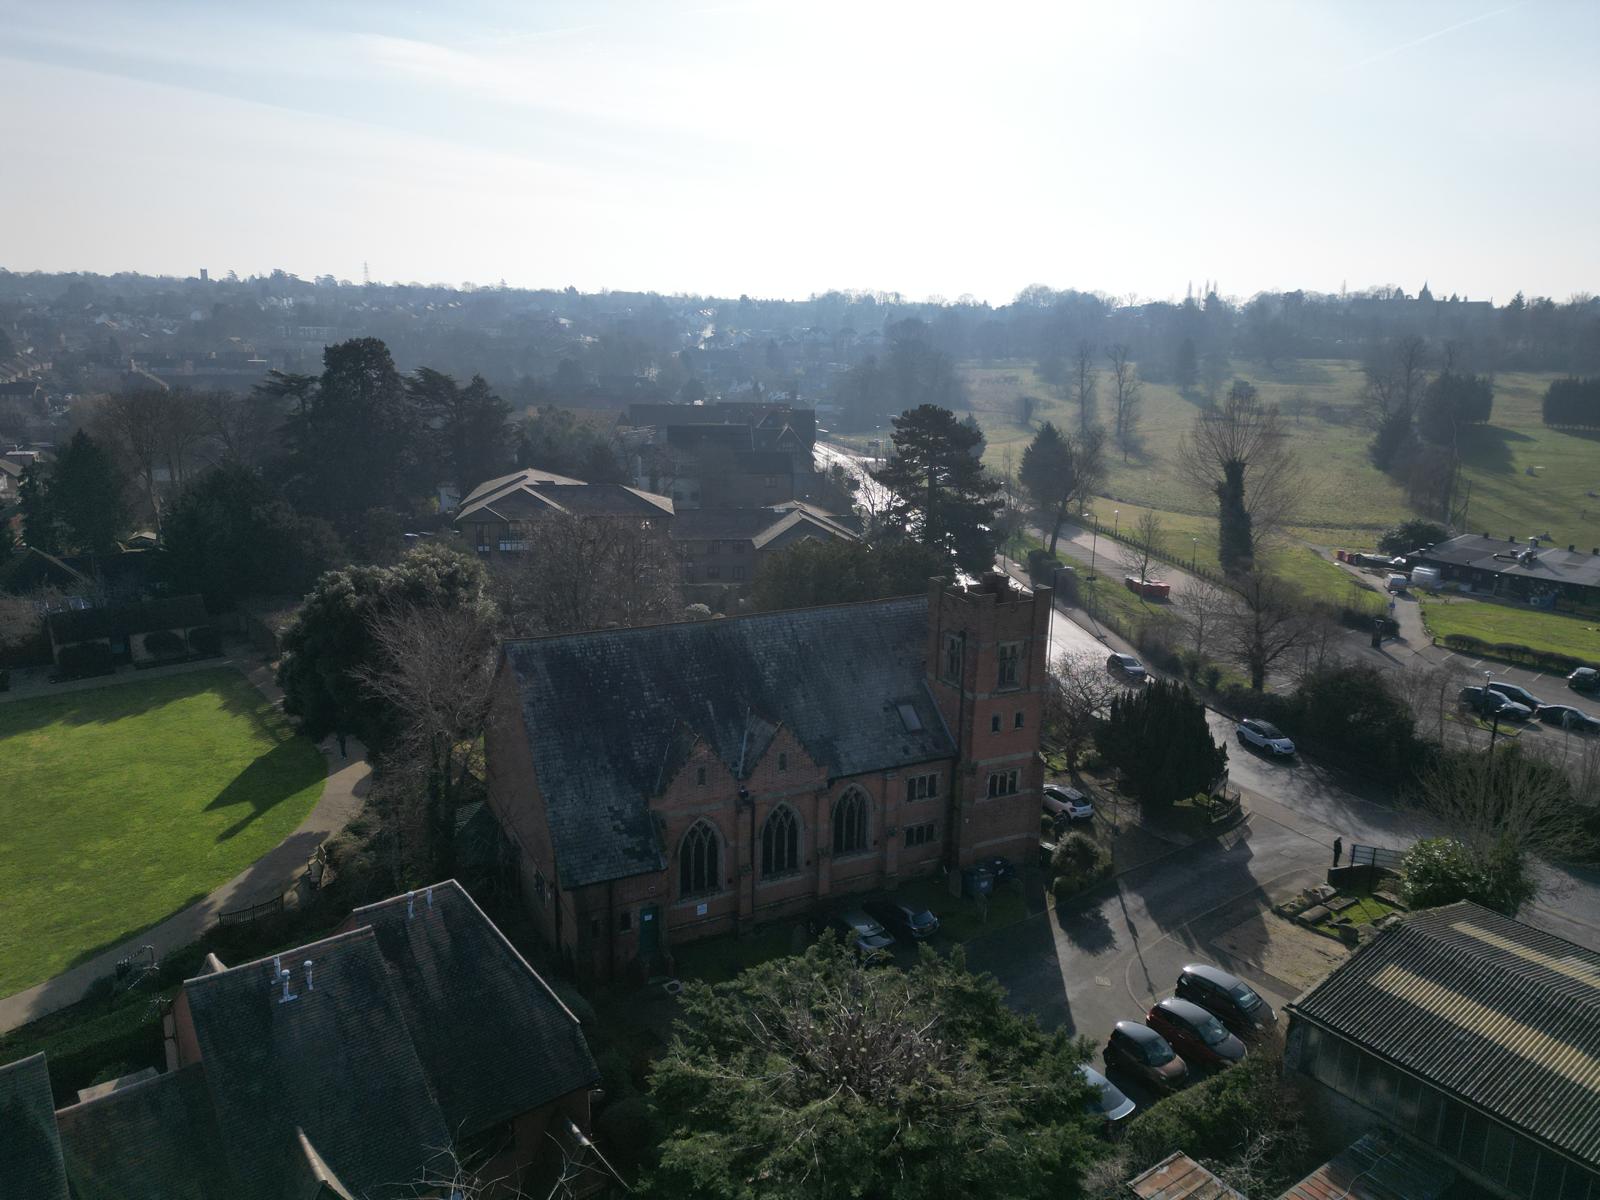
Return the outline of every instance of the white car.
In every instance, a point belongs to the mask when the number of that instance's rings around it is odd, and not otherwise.
[[[1294,755],[1296,751],[1294,743],[1271,723],[1257,719],[1247,719],[1238,724],[1236,731],[1240,744],[1279,756],[1286,757]]]
[[[1075,788],[1056,785],[1045,785],[1043,789],[1043,810],[1053,816],[1064,817],[1071,821],[1089,820],[1094,817],[1093,803],[1082,793]]]

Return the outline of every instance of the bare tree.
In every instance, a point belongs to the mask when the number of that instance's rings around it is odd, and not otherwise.
[[[1447,665],[1431,664],[1419,657],[1412,660],[1404,669],[1392,672],[1391,683],[1397,693],[1412,711],[1418,731],[1436,744],[1444,745],[1447,723],[1455,712],[1455,698],[1467,679],[1462,672]]]
[[[1277,577],[1255,569],[1248,573],[1231,577],[1228,586],[1230,601],[1219,630],[1227,656],[1249,671],[1251,688],[1257,691],[1263,690],[1268,672],[1287,654],[1310,637],[1314,622],[1299,590]]]
[[[1106,671],[1104,660],[1093,651],[1064,651],[1050,665],[1043,717],[1045,734],[1071,757],[1091,740],[1096,722],[1108,712],[1111,700],[1122,691],[1120,684]]]
[[[492,564],[490,590],[501,612],[503,631],[509,636],[522,637],[621,626],[634,626],[678,619],[682,614],[681,565],[662,528],[637,519],[570,516],[551,512],[531,521],[524,552],[509,560]]]
[[[1079,410],[1080,420],[1080,436],[1086,436],[1097,426],[1096,415],[1096,373],[1094,369],[1094,344],[1087,339],[1081,339],[1075,349],[1071,363],[1070,385]]]
[[[265,466],[279,446],[285,413],[282,396],[257,390],[242,396],[224,392],[209,392],[198,397],[201,417],[212,452],[217,459],[239,462],[258,468]]]
[[[1378,430],[1390,419],[1413,420],[1423,396],[1427,380],[1427,342],[1419,336],[1407,335],[1384,343],[1372,350],[1363,366],[1364,384],[1362,395],[1364,412],[1373,429]]]
[[[1136,440],[1142,384],[1138,377],[1137,368],[1131,357],[1131,350],[1126,344],[1118,343],[1107,348],[1113,393],[1114,435],[1126,461],[1129,452]]]
[[[1129,573],[1141,580],[1154,580],[1159,578],[1161,571],[1157,555],[1163,543],[1163,528],[1159,517],[1153,510],[1145,510],[1132,526],[1126,541],[1119,545],[1119,555],[1123,566]]]
[[[1225,572],[1247,571],[1267,539],[1292,517],[1300,473],[1276,408],[1262,403],[1253,385],[1237,379],[1224,404],[1199,414],[1189,435],[1179,443],[1179,467],[1192,486],[1212,496],[1217,501],[1220,538],[1219,558]]]
[[[1040,403],[1038,398],[1032,395],[1024,393],[1016,396],[1016,411],[1019,425],[1026,429],[1031,426]]]
[[[157,490],[157,474],[163,458],[164,444],[164,411],[168,393],[154,388],[106,396],[99,404],[91,420],[104,441],[108,442],[123,461],[144,495],[148,511],[159,531],[161,519],[161,505]]]
[[[1230,608],[1231,596],[1227,589],[1202,576],[1195,576],[1182,588],[1174,592],[1174,602],[1187,644],[1196,657],[1204,657],[1212,652]]]

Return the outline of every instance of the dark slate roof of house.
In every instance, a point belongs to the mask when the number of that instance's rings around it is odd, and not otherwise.
[[[1405,917],[1375,938],[1290,1009],[1297,1015],[1332,1031],[1515,1127],[1593,1166],[1600,1165],[1600,954],[1465,901]]]
[[[53,1098],[44,1053],[39,1053],[0,1068],[0,1195],[37,1200],[68,1200],[68,1191],[60,1143],[55,1122]]]
[[[202,1066],[197,1064],[116,1090],[101,1097],[63,1109],[56,1115],[74,1200],[226,1200],[236,1192],[229,1179]]]
[[[855,540],[860,535],[836,517],[815,506],[799,501],[789,501],[775,505],[752,508],[711,508],[685,509],[678,512],[669,530],[672,540],[752,540],[761,544],[797,523],[806,522],[820,527],[837,536]]]
[[[60,645],[118,636],[121,626],[117,613],[111,610],[97,608],[65,610],[49,613],[45,619],[53,642]]]
[[[953,745],[924,679],[928,598],[916,597],[634,629],[608,630],[505,643],[505,663],[522,698],[523,722],[546,806],[561,881],[569,887],[658,870],[665,862],[648,805],[695,739],[703,740],[737,777],[746,774],[781,723],[834,778],[910,765],[955,754]],[[921,729],[909,733],[896,709],[907,704],[919,715]]]
[[[718,424],[674,424],[666,426],[666,445],[671,448],[683,450],[702,451],[709,449],[736,452],[748,452],[754,449],[754,436],[750,425],[741,423],[724,425]]]
[[[213,619],[208,613],[200,596],[192,594],[147,601],[130,607],[121,616],[128,633],[135,634],[159,630],[189,628],[211,624]]]
[[[489,920],[457,881],[453,880],[353,911],[349,923],[373,928],[381,952],[395,979],[401,1008],[447,1124],[456,1134],[469,1136],[507,1118],[598,1082],[599,1076],[577,1020]]]
[[[220,1133],[231,1167],[249,1199],[280,1200],[290,1151],[301,1129],[345,1186],[374,1200],[413,1194],[408,1186],[428,1170],[430,1156],[450,1146],[451,1135],[427,1082],[374,931],[363,927],[299,948],[281,966],[291,971],[291,1001],[282,1002],[282,985],[274,981],[274,960],[268,959],[188,980],[185,987]],[[302,964],[308,958],[314,963],[309,983]]]
[[[1504,539],[1468,534],[1458,536],[1436,544],[1428,549],[1413,551],[1411,556],[1424,563],[1435,562],[1550,582],[1586,587],[1600,587],[1600,554],[1590,553],[1595,547],[1579,547],[1571,551],[1553,546],[1531,551],[1526,540]]]
[[[575,515],[656,517],[673,514],[673,503],[670,498],[623,485],[607,484],[592,485],[573,481],[564,483],[516,484],[462,504],[455,519],[456,524],[489,518],[507,521],[521,520],[551,510]]]
[[[476,486],[461,501],[462,508],[492,494],[528,486],[537,486],[547,484],[582,484],[581,480],[536,468],[529,468],[485,481]]]

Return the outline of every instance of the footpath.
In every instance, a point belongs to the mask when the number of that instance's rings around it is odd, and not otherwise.
[[[150,929],[34,987],[0,999],[0,1034],[82,1000],[97,981],[113,972],[118,962],[152,947],[158,959],[194,943],[217,922],[219,914],[274,899],[288,890],[306,867],[317,847],[347,824],[363,806],[371,772],[365,760],[365,747],[354,738],[347,738],[347,758],[330,737],[319,747],[325,756],[327,773],[321,797],[302,823],[279,844],[239,874],[196,903]],[[279,706],[283,697],[268,666],[236,657],[156,670],[168,673],[230,665],[241,671],[264,696]],[[116,675],[77,682],[89,686],[109,686],[128,681],[126,676]],[[4,697],[10,699],[86,688],[62,683],[47,693],[35,690]]]

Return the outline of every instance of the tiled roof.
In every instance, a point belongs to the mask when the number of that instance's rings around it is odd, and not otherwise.
[[[0,1068],[0,1195],[37,1200],[67,1200],[68,1193],[61,1148],[55,1123],[52,1093],[44,1054],[39,1053]]]
[[[349,923],[373,928],[381,952],[396,981],[400,1006],[446,1122],[455,1134],[469,1136],[499,1121],[597,1083],[598,1073],[576,1018],[520,956],[460,885],[454,880],[353,911]]]
[[[528,468],[486,481],[474,487],[462,501],[462,506],[475,502],[492,494],[526,486],[536,486],[546,484],[580,484],[584,481],[535,468]]]
[[[549,511],[594,516],[630,516],[653,517],[672,515],[674,506],[670,498],[623,485],[609,484],[592,485],[574,481],[557,484],[514,485],[465,503],[457,510],[456,523],[489,518],[507,521],[519,520]]]
[[[56,1115],[74,1200],[225,1200],[233,1193],[207,1091],[204,1068],[197,1064],[117,1090],[106,1095],[62,1110]]]
[[[685,746],[700,738],[737,776],[745,775],[777,725],[784,725],[833,778],[901,767],[952,755],[955,751],[924,681],[928,598],[916,597],[644,628],[599,631],[506,643],[504,660],[522,700],[523,722],[546,807],[562,883],[569,887],[662,869],[664,862],[647,800],[662,789],[665,764],[680,760]],[[907,704],[919,715],[921,730],[909,733],[896,709]]]
[[[267,959],[186,981],[185,987],[220,1133],[232,1171],[249,1199],[278,1200],[287,1151],[302,1130],[346,1187],[373,1200],[412,1195],[409,1185],[424,1174],[432,1157],[451,1145],[451,1134],[433,1097],[373,930],[359,929],[296,949],[281,965],[291,972],[291,1001],[282,1002],[282,985],[274,980],[274,960]],[[314,963],[309,982],[302,964],[307,958]]]
[[[1340,1035],[1519,1129],[1592,1165],[1600,1165],[1600,954],[1465,901],[1406,917],[1380,934],[1290,1009],[1292,1013]]]

